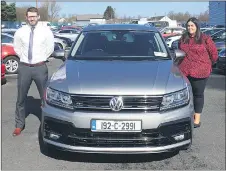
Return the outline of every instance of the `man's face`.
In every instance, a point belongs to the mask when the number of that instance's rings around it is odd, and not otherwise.
[[[28,22],[31,26],[35,26],[38,22],[38,14],[35,12],[28,12],[26,18]]]

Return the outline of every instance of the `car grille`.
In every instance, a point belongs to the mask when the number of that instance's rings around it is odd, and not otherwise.
[[[124,133],[116,132],[118,133],[110,132],[93,132],[89,129],[79,128],[74,127],[73,123],[58,120],[51,118],[45,118],[44,123],[44,137],[51,140],[68,145],[76,146],[93,147],[147,147],[154,146],[156,147],[169,145],[178,142],[174,140],[172,136],[181,133],[183,133],[185,136],[184,140],[190,139],[191,135],[190,126],[190,121],[186,120],[182,122],[176,123],[171,123],[164,125],[160,125],[160,127],[156,129],[146,129],[141,132],[137,133]],[[60,135],[60,138],[56,140],[49,138],[50,133],[54,133]]]
[[[162,96],[122,96],[124,105],[123,109],[120,111],[136,110],[155,111],[159,111],[162,100]],[[76,95],[72,95],[72,99],[75,109],[86,110],[107,110],[111,111],[111,109],[109,105],[110,100],[116,96],[92,96]]]

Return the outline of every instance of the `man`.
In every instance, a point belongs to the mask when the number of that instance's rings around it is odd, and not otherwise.
[[[25,103],[30,86],[33,80],[34,81],[40,94],[41,100],[43,99],[44,91],[45,86],[48,79],[48,69],[46,63],[48,57],[53,53],[54,49],[54,38],[53,34],[49,28],[45,26],[38,24],[40,17],[38,9],[34,7],[31,7],[27,9],[26,15],[27,25],[20,28],[16,31],[14,38],[14,49],[18,56],[19,56],[20,60],[18,71],[18,95],[17,99],[15,117],[16,127],[13,133],[13,136],[17,136],[20,135],[25,126]]]

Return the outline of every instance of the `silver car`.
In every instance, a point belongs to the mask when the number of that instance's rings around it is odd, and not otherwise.
[[[177,50],[173,53],[170,52],[161,35],[158,30],[150,26],[127,24],[109,24],[107,25],[99,25],[86,27],[79,35],[67,56],[65,61],[61,67],[51,77],[47,85],[42,108],[42,116],[40,133],[43,144],[43,149],[47,150],[51,147],[56,147],[62,150],[85,153],[106,153],[123,154],[156,153],[166,152],[176,150],[187,149],[191,146],[192,140],[194,107],[193,104],[193,97],[190,84],[186,77],[182,75],[174,61],[184,57],[184,52]],[[65,58],[63,51],[57,51],[54,56],[61,59]]]

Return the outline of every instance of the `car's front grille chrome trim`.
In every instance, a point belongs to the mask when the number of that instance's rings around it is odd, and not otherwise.
[[[79,109],[83,110],[87,109],[88,110],[111,110],[110,106],[109,105],[110,100],[114,97],[120,96],[121,95],[110,96],[106,96],[82,95],[71,95],[74,106],[75,109]],[[122,109],[122,111],[125,110],[147,110],[158,111],[160,107],[162,100],[162,96],[121,96],[123,98],[123,101],[124,105]]]

